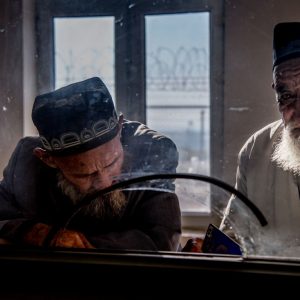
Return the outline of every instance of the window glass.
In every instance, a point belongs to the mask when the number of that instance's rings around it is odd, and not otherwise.
[[[109,223],[127,217],[123,224],[115,222],[111,237],[105,239],[105,243],[126,242],[130,239],[113,230],[138,225],[130,234],[139,235],[143,228],[146,238],[140,241],[141,248],[154,240],[146,235],[150,230],[164,227],[163,222],[174,224],[182,245],[191,237],[204,237],[210,223],[239,242],[245,254],[242,260],[254,257],[300,259],[299,219],[300,213],[299,188],[299,120],[298,104],[300,36],[295,29],[282,33],[282,42],[296,34],[296,40],[289,41],[287,47],[275,49],[274,36],[275,25],[284,22],[299,22],[300,0],[241,1],[199,0],[110,1],[56,0],[2,0],[0,4],[0,75],[1,128],[0,238],[23,244],[22,232],[37,219],[53,226],[52,234],[61,225],[64,230],[88,224],[89,209],[84,210],[86,195],[92,201],[93,192],[99,192],[107,182],[97,179],[98,169],[105,170],[114,183],[167,170],[172,175],[196,175],[200,177],[167,177],[135,182],[129,187],[124,186],[107,198],[108,206],[95,205],[93,229],[106,231],[101,221]],[[32,118],[32,106],[37,96],[94,76],[103,79],[116,104],[117,112],[124,114],[121,138],[112,147],[114,151],[104,151],[95,157],[106,160],[88,165],[80,159],[61,165],[64,172],[58,172],[60,157],[50,159],[46,151],[83,144],[114,130],[112,134],[118,134],[117,117],[115,113],[107,119],[87,117],[89,124],[78,129],[68,128],[49,138],[42,132],[40,140]],[[178,169],[176,146],[167,139],[166,146],[152,147],[153,135],[146,130],[142,134],[136,129],[145,128],[141,123],[171,138],[177,146],[179,157]],[[157,201],[152,196],[153,189],[160,192],[170,191],[174,201],[176,218],[168,214],[172,210],[166,201]],[[66,112],[59,115],[56,110],[39,118],[43,122],[53,121],[58,114],[62,123],[79,124],[82,114],[67,122]],[[286,55],[289,59],[283,64],[273,65],[276,55]],[[131,194],[138,194],[144,188],[146,197],[137,198],[127,206]],[[233,186],[249,198],[234,195]],[[54,132],[58,122],[53,122],[48,128]],[[120,190],[129,196],[125,199],[119,195]],[[120,203],[109,202],[114,196]],[[91,229],[89,238],[96,237]],[[75,172],[79,165],[83,172]],[[123,214],[125,207],[132,210]],[[97,250],[102,249],[98,239]],[[114,244],[112,248],[125,249]],[[162,249],[152,245],[151,250]]]
[[[149,15],[145,16],[145,25],[146,49],[145,53],[146,67],[146,123],[152,128],[163,132],[173,139],[179,150],[179,163],[177,171],[210,175],[210,124],[209,39],[209,12],[196,13]],[[114,75],[115,70],[114,61],[114,17],[94,17],[90,18],[82,17],[78,18],[54,18],[55,40],[55,84],[57,88],[69,83],[93,76],[101,76],[108,86],[114,99],[115,92]],[[207,196],[205,201],[199,199],[198,201],[185,196],[185,188],[179,181],[176,185],[176,192],[181,195],[180,200],[181,209],[184,214],[210,212],[210,185],[204,185],[202,188]]]
[[[146,105],[147,123],[152,127],[165,132],[176,142],[179,152],[179,161],[178,172],[184,172],[210,175],[210,81],[209,76],[210,72],[209,37],[209,12],[196,13],[168,14],[146,16]],[[183,211],[209,211],[210,202],[207,196],[206,206],[201,203],[190,203],[186,197],[181,197],[181,207]],[[177,183],[177,193],[184,193],[184,187]],[[208,189],[205,193],[209,194],[209,185],[205,185],[204,189]]]
[[[109,88],[114,100],[115,90],[114,45],[114,17],[80,17],[75,18],[54,18],[55,44],[55,89],[67,84],[95,76],[100,76]]]

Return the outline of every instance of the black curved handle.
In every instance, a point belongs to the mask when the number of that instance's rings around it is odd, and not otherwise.
[[[75,209],[74,211],[78,210],[82,207],[89,204],[92,200],[99,196],[112,191],[116,189],[125,187],[129,185],[145,181],[153,180],[158,179],[179,179],[177,178],[186,179],[190,179],[202,181],[210,183],[220,187],[237,196],[244,204],[248,206],[257,218],[262,226],[266,226],[268,223],[265,217],[255,204],[249,200],[246,196],[232,186],[219,179],[210,176],[190,173],[164,173],[160,174],[154,174],[136,177],[116,183],[111,186],[100,191],[94,193],[85,197]]]

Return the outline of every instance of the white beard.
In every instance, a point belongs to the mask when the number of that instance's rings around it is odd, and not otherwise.
[[[276,162],[279,167],[286,171],[290,171],[296,175],[300,175],[300,137],[294,137],[291,132],[292,128],[292,125],[283,129],[281,138],[276,145],[273,153],[271,157],[272,161]]]
[[[85,210],[85,214],[88,215],[103,219],[108,219],[119,216],[127,203],[127,199],[121,190],[116,190],[107,194],[99,196],[99,197],[92,200],[88,206],[84,208]],[[74,205],[76,205],[80,203],[82,199],[90,193],[84,193],[80,192],[77,188],[66,179],[60,171],[57,176],[58,180],[58,186],[66,196],[70,198]]]

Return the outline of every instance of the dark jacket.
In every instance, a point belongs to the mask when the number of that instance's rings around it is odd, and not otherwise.
[[[57,186],[57,170],[49,167],[33,155],[33,149],[41,145],[38,137],[26,137],[21,139],[15,149],[3,174],[3,179],[0,186],[0,236],[18,243],[22,232],[30,223],[41,222],[58,227],[68,224],[68,228],[83,232],[91,243],[98,248],[120,249],[157,250],[177,250],[181,229],[179,204],[174,189],[174,183],[170,181],[164,182],[164,187],[168,187],[169,191],[156,190],[150,189],[125,191],[128,202],[121,216],[112,220],[102,220],[79,213],[70,219],[74,208],[70,201]],[[160,134],[137,122],[125,121],[122,130],[122,143],[125,155],[123,169],[126,178],[153,173],[175,173],[178,162],[178,153],[175,144],[167,137]]]

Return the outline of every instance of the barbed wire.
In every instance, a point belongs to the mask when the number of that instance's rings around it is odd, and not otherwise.
[[[188,49],[182,46],[175,50],[165,47],[158,47],[155,52],[150,52],[147,58],[147,89],[151,90],[166,91],[193,91],[191,92],[199,91],[208,92],[208,76],[209,72],[208,67],[208,55],[205,49],[193,47]]]
[[[146,59],[146,83],[148,91],[175,91],[198,92],[208,92],[209,88],[209,56],[206,49],[194,47],[188,48],[181,46],[175,50],[165,47],[159,47],[155,50],[148,53]],[[57,64],[62,72],[57,81],[63,84],[68,84],[72,82],[81,80],[83,77],[98,74],[104,78],[106,83],[110,88],[114,88],[114,80],[113,76],[114,70],[113,56],[114,50],[111,48],[106,48],[101,51],[97,49],[87,49],[83,52],[75,55],[72,49],[68,49],[67,56],[63,56],[60,52],[56,52]]]

